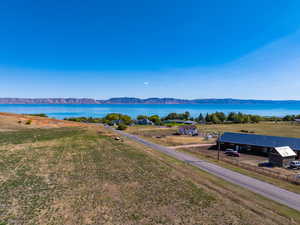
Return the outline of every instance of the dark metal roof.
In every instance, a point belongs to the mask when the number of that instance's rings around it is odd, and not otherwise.
[[[277,147],[288,146],[294,150],[299,151],[300,151],[300,138],[292,138],[286,137],[272,136],[260,135],[252,134],[232,133],[230,132],[226,132],[220,137],[219,141],[222,142],[250,145],[254,146],[269,147]]]

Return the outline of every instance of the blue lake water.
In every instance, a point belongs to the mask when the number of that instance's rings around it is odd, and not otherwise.
[[[87,116],[96,117],[101,117],[109,113],[123,113],[135,117],[140,114],[149,115],[158,114],[156,115],[164,116],[171,112],[181,113],[186,111],[190,112],[192,116],[197,116],[201,113],[210,113],[218,111],[227,112],[240,112],[252,114],[256,114],[266,116],[283,116],[289,114],[300,114],[300,103],[296,103],[278,104],[279,103],[271,104],[199,104],[195,105],[189,104],[160,105],[130,104],[122,105],[118,104],[100,105],[58,105],[48,104],[43,105],[31,104],[21,105],[0,104],[0,112],[25,113],[31,114],[32,113],[44,113],[51,117],[62,119],[62,118],[69,117]]]

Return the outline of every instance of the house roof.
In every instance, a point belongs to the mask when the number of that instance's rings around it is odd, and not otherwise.
[[[193,124],[197,124],[197,122],[188,120],[167,120],[164,122],[175,123],[190,124],[195,125]]]
[[[229,132],[225,132],[220,138],[219,141],[222,142],[226,142],[238,144],[242,144],[255,146],[268,147],[277,147],[288,146],[293,149],[293,150],[300,151],[300,138],[291,138],[287,137],[271,136],[261,135],[251,134],[233,133]]]
[[[283,157],[296,156],[296,153],[288,146],[284,146],[286,147],[275,147],[274,149]]]

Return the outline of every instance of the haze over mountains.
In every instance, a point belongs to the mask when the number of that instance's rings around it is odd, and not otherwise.
[[[98,100],[90,98],[0,98],[0,104],[283,104],[299,102],[298,100],[256,100],[250,99],[248,100],[227,98],[223,99],[195,99],[191,100],[171,98],[149,98],[145,99],[126,97],[120,97],[118,98],[112,98],[105,100]]]

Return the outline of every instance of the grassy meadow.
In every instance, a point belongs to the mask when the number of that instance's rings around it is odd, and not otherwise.
[[[119,141],[115,140],[115,134],[100,127],[84,127],[34,128],[27,128],[0,132],[0,225],[14,224],[18,225],[27,224],[74,224],[78,225],[95,224],[129,225],[134,224],[261,224],[300,224],[300,215],[292,210],[228,183],[188,165],[161,154],[143,146],[125,139]]]
[[[203,125],[199,125],[199,127],[200,131],[207,132],[242,132],[242,130],[258,134],[276,136],[282,136],[289,137],[300,138],[300,124],[298,124],[291,122],[259,122],[261,123],[241,124],[219,124]]]
[[[226,132],[240,132],[247,131],[250,133],[266,135],[277,136],[282,136],[289,137],[300,138],[300,124],[297,124],[289,122],[259,122],[261,123],[238,124],[209,124],[197,125],[199,132],[204,133],[214,133],[216,134]],[[140,126],[136,125],[138,126],[129,127],[127,131],[132,134],[138,135],[150,141],[166,146],[172,146],[192,144],[212,143],[215,142],[215,139],[207,140],[201,137],[181,136],[177,136],[173,134],[178,130],[178,126],[170,127],[148,126]]]

